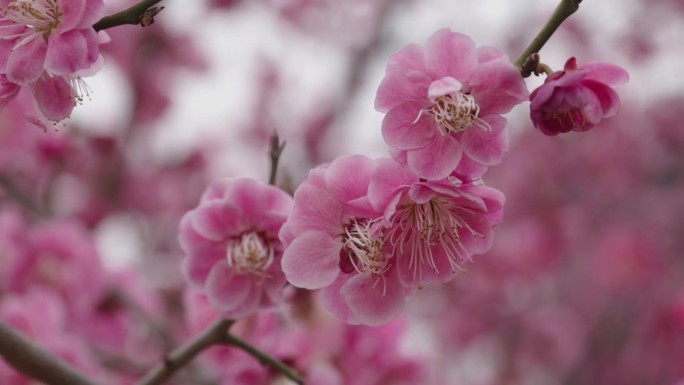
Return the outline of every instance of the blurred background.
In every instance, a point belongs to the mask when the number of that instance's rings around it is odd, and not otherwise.
[[[0,173],[5,189],[0,199],[0,240],[45,214],[78,222],[84,227],[107,268],[125,275],[133,267],[148,290],[162,293],[161,305],[148,305],[150,311],[176,312],[184,286],[175,234],[180,216],[195,205],[202,190],[214,178],[247,175],[266,181],[269,170],[269,139],[275,131],[287,144],[280,164],[279,185],[291,192],[313,167],[348,153],[389,156],[379,131],[383,116],[372,108],[388,55],[410,43],[422,44],[435,30],[445,27],[471,36],[478,45],[494,45],[515,59],[556,7],[557,0],[506,1],[406,0],[163,0],[164,9],[149,28],[125,26],[107,30],[113,40],[103,47],[107,63],[101,72],[85,81],[93,91],[66,124],[46,133],[30,125],[7,125],[31,102],[21,101],[3,110],[0,137]],[[410,301],[399,351],[420,360],[426,368],[422,383],[471,385],[552,384],[684,384],[684,127],[684,48],[684,0],[583,0],[579,11],[564,23],[541,53],[542,61],[558,71],[571,55],[580,62],[603,61],[620,65],[630,72],[630,83],[617,88],[623,102],[620,114],[588,132],[547,137],[532,128],[527,102],[510,113],[511,147],[503,163],[489,170],[484,180],[507,195],[505,220],[497,229],[493,251],[477,258],[465,274],[446,286],[423,289]],[[13,205],[22,195],[34,204],[23,205],[28,219],[14,220]],[[113,12],[132,3],[122,0],[105,2]],[[533,76],[526,80],[530,91],[544,81]],[[403,384],[399,377],[373,383]]]

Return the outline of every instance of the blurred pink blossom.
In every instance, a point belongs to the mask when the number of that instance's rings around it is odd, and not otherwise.
[[[547,135],[552,135],[572,131],[580,132],[589,130],[604,119],[614,116],[618,112],[620,105],[620,100],[618,95],[611,87],[628,81],[629,75],[623,68],[607,63],[589,63],[578,66],[575,58],[571,57],[565,64],[564,70],[555,72],[547,77],[544,84],[532,92],[530,96],[530,115],[535,127]]]
[[[277,234],[290,211],[292,203],[291,197],[279,189],[248,178],[218,179],[206,189],[197,207],[185,214],[180,225],[180,244],[184,254],[183,271],[188,281],[196,288],[207,295],[209,303],[225,318],[240,318],[260,309],[272,308],[280,302],[282,289],[286,282],[280,264],[282,250]]]

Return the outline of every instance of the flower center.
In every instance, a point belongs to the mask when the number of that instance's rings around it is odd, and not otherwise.
[[[8,20],[17,24],[26,26],[32,29],[34,32],[23,32],[13,36],[6,36],[3,38],[26,37],[18,45],[24,44],[36,36],[42,35],[46,37],[55,29],[59,27],[60,21],[62,14],[57,0],[10,0],[6,7],[0,7],[1,20]],[[3,27],[14,27],[11,25]]]
[[[340,267],[343,272],[350,273],[355,270],[360,273],[369,271],[377,275],[383,275],[390,267],[386,252],[384,251],[385,239],[383,235],[379,235],[375,225],[378,220],[358,219],[353,221],[345,227],[344,244],[341,253]]]
[[[427,109],[433,117],[439,128],[440,133],[445,136],[451,133],[455,133],[463,131],[469,126],[474,123],[479,124],[480,127],[486,131],[490,129],[489,125],[479,118],[480,109],[472,95],[460,92],[453,93],[439,96],[435,99],[433,106]]]
[[[483,236],[470,226],[468,222],[463,218],[464,214],[470,217],[477,212],[468,208],[455,205],[446,200],[436,198],[426,203],[420,204],[411,204],[398,209],[392,220],[392,225],[387,237],[393,248],[393,255],[396,255],[397,247],[401,255],[408,255],[409,260],[409,268],[413,269],[414,278],[421,279],[422,275],[422,270],[425,266],[440,274],[435,258],[447,258],[452,273],[458,271],[465,272],[467,271],[458,264],[470,256],[461,241],[460,231],[467,231],[476,236]]]
[[[228,240],[226,252],[226,256],[229,267],[234,268],[237,273],[247,272],[262,275],[266,275],[265,270],[272,264],[275,252],[273,245],[269,242],[259,233],[253,231],[245,233],[238,237]]]

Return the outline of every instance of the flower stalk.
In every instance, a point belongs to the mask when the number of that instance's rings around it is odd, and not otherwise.
[[[524,77],[528,77],[531,74],[523,72],[523,64],[528,57],[539,52],[557,29],[567,18],[577,11],[582,0],[561,0],[549,19],[536,36],[515,61],[514,65],[522,72]]]

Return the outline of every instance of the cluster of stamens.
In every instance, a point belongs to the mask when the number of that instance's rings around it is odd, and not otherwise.
[[[410,204],[400,208],[394,216],[391,230],[387,234],[388,240],[393,248],[393,255],[401,255],[410,257],[409,266],[413,271],[414,278],[422,279],[422,268],[425,266],[440,273],[434,258],[447,257],[452,273],[459,271],[466,272],[458,263],[470,257],[470,252],[462,245],[460,232],[466,231],[475,236],[483,236],[474,230],[462,216],[477,214],[471,209],[451,204],[450,202],[436,198],[426,203],[420,204]]]
[[[385,250],[384,251],[385,241],[384,236],[374,233],[373,228],[376,221],[361,219],[354,221],[345,228],[343,251],[345,251],[350,263],[358,273],[369,271],[377,275],[382,275],[390,268]]]
[[[25,38],[16,45],[22,45],[37,36],[47,37],[53,30],[59,27],[60,21],[62,14],[57,0],[11,0],[7,6],[0,8],[1,21],[11,21],[15,25],[9,24],[0,28],[11,28],[16,27],[16,24],[29,27],[31,31],[24,31],[14,36],[3,36],[7,38],[23,37]]]
[[[253,231],[251,231],[234,238],[228,240],[226,252],[227,264],[238,273],[242,273],[246,272],[266,276],[266,270],[273,263],[275,251],[271,241],[264,239],[263,235]]]
[[[479,118],[480,109],[472,95],[460,92],[450,93],[436,98],[433,105],[427,110],[434,119],[440,132],[444,136],[463,131],[472,124],[475,124],[485,131],[491,130],[490,126]]]

